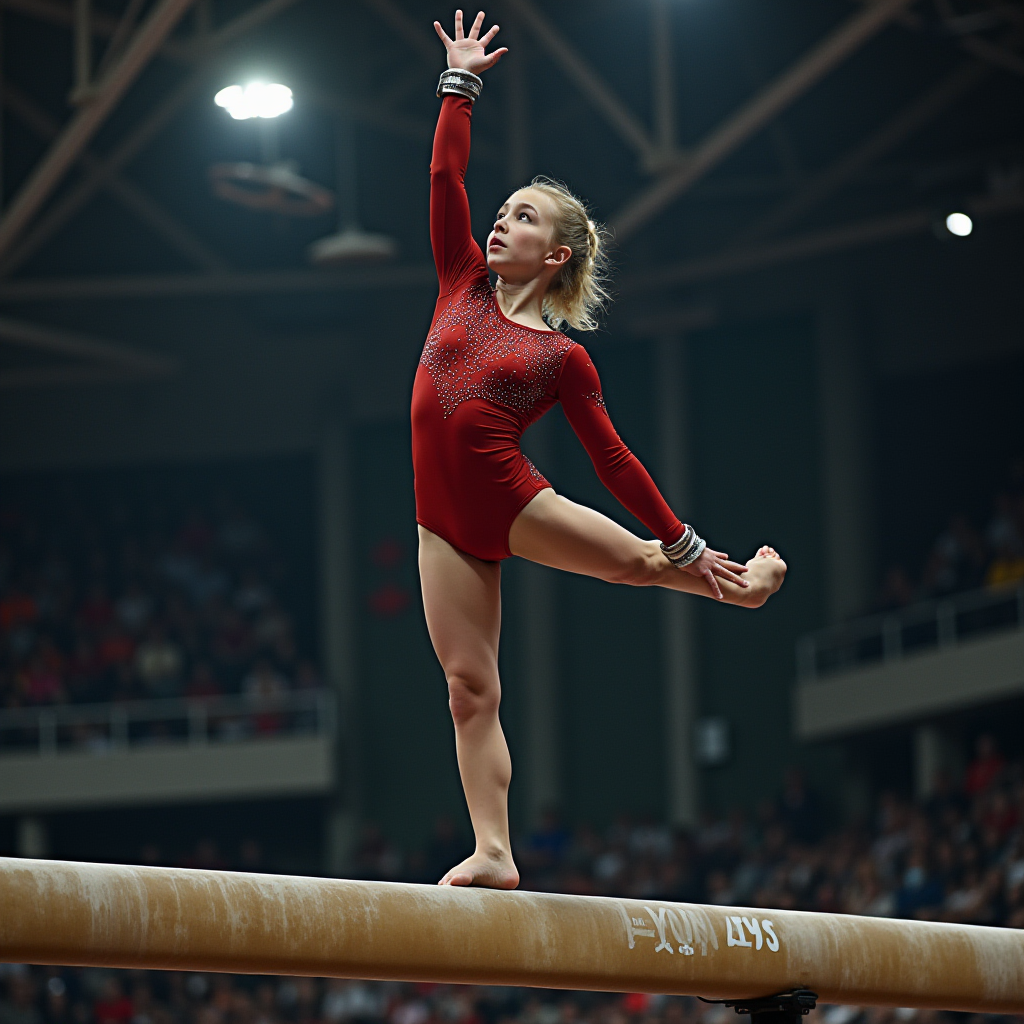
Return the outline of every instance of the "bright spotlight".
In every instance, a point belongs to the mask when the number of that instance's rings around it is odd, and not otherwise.
[[[252,82],[245,86],[231,85],[219,91],[214,98],[216,104],[226,109],[233,119],[266,118],[275,118],[293,107],[293,95],[291,89],[284,85],[274,83]]]
[[[961,212],[953,212],[948,215],[945,220],[945,224],[948,231],[952,234],[959,237],[965,237],[970,235],[973,230],[973,223],[971,218],[967,215]]]

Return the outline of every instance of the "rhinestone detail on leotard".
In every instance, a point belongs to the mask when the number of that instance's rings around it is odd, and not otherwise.
[[[540,402],[558,373],[565,355],[576,343],[562,333],[544,332],[510,323],[500,315],[489,282],[483,281],[467,290],[438,315],[425,343],[420,362],[429,371],[446,418],[463,402],[471,398],[482,398],[526,414]]]

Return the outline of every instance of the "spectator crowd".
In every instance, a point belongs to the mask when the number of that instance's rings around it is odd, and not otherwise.
[[[1006,485],[993,498],[990,515],[983,528],[979,528],[962,512],[952,513],[945,528],[935,540],[919,574],[913,574],[903,565],[893,565],[885,572],[876,601],[876,611],[891,611],[919,601],[983,587],[996,589],[1024,582],[1024,463],[1012,465]]]
[[[298,648],[293,617],[280,597],[287,565],[262,525],[226,492],[184,508],[151,500],[85,501],[74,495],[47,503],[40,498],[0,498],[0,709],[47,705],[244,694],[262,697],[320,685],[315,665]]]
[[[799,770],[791,769],[779,799],[764,802],[752,816],[738,811],[724,817],[709,817],[693,830],[673,830],[652,821],[619,820],[603,833],[587,825],[570,831],[551,813],[539,829],[517,842],[516,858],[522,874],[521,888],[579,894],[842,913],[1024,927],[1024,761],[1006,761],[991,736],[982,735],[962,786],[956,787],[940,776],[929,800],[920,806],[887,792],[880,797],[874,820],[826,830],[822,810]],[[366,829],[355,867],[360,878],[433,882],[468,852],[450,820],[438,821],[432,842],[423,850],[402,855],[373,825]]]
[[[1003,759],[991,737],[981,737],[963,786],[955,790],[942,782],[927,803],[915,806],[891,794],[882,795],[873,824],[823,831],[820,808],[798,772],[791,772],[782,795],[751,818],[738,814],[706,821],[692,832],[673,832],[654,823],[620,820],[604,834],[587,827],[569,833],[553,816],[517,845],[525,888],[772,908],[797,909],[1024,927],[1024,764]],[[618,995],[544,990],[142,971],[117,971],[0,964],[0,1024],[729,1024],[737,1019],[729,1008],[692,999],[630,993]],[[359,874],[431,882],[466,850],[451,821],[443,820],[426,850],[403,857],[375,828],[368,829],[359,853]],[[820,1005],[807,1024],[953,1024],[969,1014]],[[210,845],[191,864],[204,867],[217,851]],[[976,1016],[968,1024],[984,1024],[1001,1018]]]
[[[657,822],[620,817],[604,831],[585,824],[570,830],[551,812],[534,832],[520,836],[514,844],[524,890],[934,920],[1024,928],[1024,760],[1003,757],[993,736],[981,734],[961,785],[954,786],[941,774],[928,801],[915,803],[883,791],[871,818],[829,829],[824,809],[798,769],[791,769],[778,799],[764,801],[752,815],[739,810],[723,816],[709,815],[694,829],[670,828]],[[433,884],[472,850],[451,817],[438,819],[430,840],[420,848],[403,849],[389,840],[378,825],[367,824],[354,856],[353,878]],[[276,869],[254,838],[242,839],[237,852],[221,851],[209,838],[173,856],[150,845],[141,852],[141,863],[264,871]]]

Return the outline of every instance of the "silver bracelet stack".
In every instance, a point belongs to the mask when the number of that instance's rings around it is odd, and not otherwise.
[[[482,92],[483,82],[481,78],[473,73],[462,69],[452,68],[443,72],[440,77],[436,95],[440,97],[447,95],[461,95],[475,102]]]
[[[692,526],[687,525],[681,538],[668,547],[661,542],[661,549],[670,562],[679,569],[683,569],[697,560],[706,548],[706,542],[696,534]]]

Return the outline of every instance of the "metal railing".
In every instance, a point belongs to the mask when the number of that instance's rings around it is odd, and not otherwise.
[[[335,727],[335,700],[330,690],[320,689],[263,696],[238,695],[201,698],[181,698],[75,705],[49,705],[0,711],[0,755],[36,752],[42,757],[68,752],[92,752],[97,754],[172,744],[196,746],[253,739],[333,735]]]
[[[815,632],[799,639],[796,646],[797,675],[800,682],[807,683],[835,673],[879,663],[888,663],[931,650],[953,646],[989,633],[1011,629],[1024,629],[1024,585],[1011,589],[973,591],[921,603],[899,610],[863,618]]]

